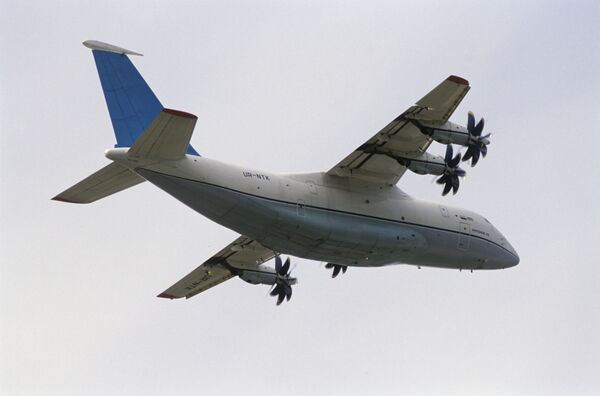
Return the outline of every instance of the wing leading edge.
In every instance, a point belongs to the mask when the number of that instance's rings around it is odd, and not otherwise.
[[[379,183],[390,184],[396,184],[407,169],[392,158],[403,153],[424,153],[431,143],[431,139],[420,131],[413,121],[447,122],[470,88],[468,81],[460,77],[450,76],[403,113],[391,122],[375,135],[328,171],[327,174],[331,175],[357,178]],[[384,151],[389,155],[381,155]],[[374,146],[378,150],[373,150]]]

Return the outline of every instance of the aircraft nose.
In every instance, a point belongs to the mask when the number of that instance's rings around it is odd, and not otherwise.
[[[520,260],[520,258],[515,249],[508,243],[507,242],[506,250],[502,261],[505,263],[506,267],[513,267],[519,264]]]
[[[512,263],[511,267],[512,266],[515,266],[519,264],[520,260],[520,258],[517,252],[514,248],[510,243],[508,243],[509,249],[513,256]]]
[[[514,252],[513,255],[512,259],[510,261],[510,267],[518,265],[520,261],[520,258],[516,252]]]
[[[518,254],[514,248],[504,236],[499,231],[499,230],[492,225],[493,235],[499,243],[496,247],[497,247],[496,254],[497,264],[499,268],[506,268],[513,267],[519,264],[520,258]]]

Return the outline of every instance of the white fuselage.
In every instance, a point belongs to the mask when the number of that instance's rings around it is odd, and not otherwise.
[[[483,217],[470,211],[417,200],[407,195],[395,186],[382,185],[319,173],[297,174],[277,174],[229,165],[203,157],[189,156],[177,161],[153,161],[128,158],[126,149],[111,149],[106,152],[107,157],[133,170],[143,177],[201,214],[222,225],[257,241],[276,252],[314,260],[352,266],[379,266],[398,263],[461,269],[500,269],[516,265],[520,261],[514,249],[496,228]]]

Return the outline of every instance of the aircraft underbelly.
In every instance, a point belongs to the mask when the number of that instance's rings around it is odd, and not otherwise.
[[[167,175],[142,169],[138,171],[142,176],[196,211],[216,222],[239,233],[254,239],[263,245],[277,252],[313,260],[353,266],[378,266],[400,263],[447,268],[482,269],[494,269],[499,267],[487,264],[490,249],[489,242],[468,236],[471,245],[464,249],[464,236],[454,231],[430,227],[422,224],[409,224],[339,211],[334,208],[321,208],[281,201],[249,194],[202,182]],[[498,247],[498,254],[503,254]]]
[[[423,248],[425,243],[422,237],[411,227],[322,208],[305,207],[299,216],[297,206],[292,204],[278,205],[279,218],[266,237],[265,243],[276,244],[282,247],[281,251],[315,260],[355,266],[377,266],[401,262],[407,262],[412,258],[419,247]]]
[[[292,203],[263,198],[200,182],[166,175],[146,170],[137,170],[142,176],[201,214],[226,227],[256,240],[265,246],[279,252],[313,260],[331,262],[338,264],[361,266],[377,266],[402,262],[409,263],[417,252],[426,248],[426,239],[411,226],[339,212],[334,210],[302,206]]]

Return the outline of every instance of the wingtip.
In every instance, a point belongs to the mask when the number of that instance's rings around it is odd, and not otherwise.
[[[156,296],[159,298],[167,298],[172,300],[173,299],[179,298],[177,297],[169,294],[162,292],[164,293],[162,293]]]
[[[93,50],[97,50],[101,51],[112,52],[120,54],[129,55],[143,56],[143,54],[123,48],[110,44],[95,40],[87,40],[82,43],[84,46]]]
[[[77,202],[70,200],[64,198],[59,195],[56,196],[50,199],[52,200],[60,202],[73,203],[77,203]]]
[[[451,81],[458,84],[468,86],[469,84],[469,82],[465,79],[461,77],[454,75],[450,75],[447,79],[447,81]]]

